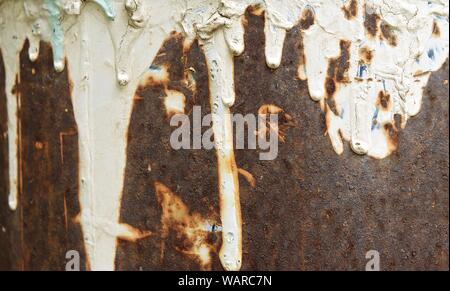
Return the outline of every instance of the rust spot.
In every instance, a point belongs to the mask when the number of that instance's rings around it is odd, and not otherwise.
[[[255,16],[260,16],[264,15],[264,7],[260,4],[254,4],[256,5],[252,5],[247,8],[248,13]]]
[[[210,254],[215,251],[215,247],[208,242],[208,234],[207,225],[216,225],[216,223],[203,218],[199,213],[195,212],[192,213],[184,202],[170,190],[167,186],[162,183],[157,181],[154,185],[156,192],[158,201],[162,207],[161,226],[161,260],[164,256],[165,250],[165,242],[169,235],[171,230],[175,231],[179,244],[172,246],[178,251],[192,258],[199,263],[203,270],[211,270],[211,258]]]
[[[389,45],[393,46],[397,46],[397,38],[394,32],[394,31],[393,27],[385,22],[384,22],[382,23],[381,24],[381,39],[383,39],[387,41]]]
[[[325,88],[326,94],[327,104],[332,112],[337,115],[337,110],[334,98],[338,88],[338,83],[348,83],[349,81],[348,73],[350,66],[350,50],[351,42],[346,40],[340,40],[340,56],[336,58],[330,59],[328,67],[327,76],[325,84]]]
[[[301,29],[306,30],[308,29],[314,24],[315,20],[314,13],[310,10],[312,9],[305,9],[302,14],[301,20],[300,21],[300,25]]]
[[[421,77],[427,75],[431,74],[429,73],[431,72],[426,72],[419,70],[420,71],[416,71],[413,76],[416,77]]]
[[[337,88],[336,87],[335,81],[331,78],[327,77],[329,78],[326,79],[325,90],[326,88],[327,98],[331,98],[335,96],[334,95],[336,91]]]
[[[349,68],[350,70],[350,49],[351,41],[341,40],[340,44],[341,52],[340,56],[334,59],[331,59],[328,65],[328,77],[325,85],[328,96],[333,96],[336,90],[336,83],[345,83],[349,82],[348,73]]]
[[[44,144],[42,142],[38,141],[36,142],[35,143],[35,148],[38,150],[42,150],[44,148]]]
[[[258,136],[264,136],[267,138],[271,131],[276,132],[280,141],[284,143],[285,141],[285,131],[290,127],[295,125],[294,119],[281,108],[275,105],[269,104],[265,104],[260,107],[258,111],[258,116],[266,119],[266,124],[260,128],[257,132]],[[278,124],[272,123],[267,119],[268,115],[272,115],[274,114],[278,115]]]
[[[374,52],[367,47],[362,47],[359,51],[360,59],[366,64],[370,64],[374,56]]]
[[[373,13],[369,13],[369,12],[366,6],[365,10],[364,25],[366,31],[369,36],[373,38],[377,35],[379,27],[380,18],[377,14]]]
[[[383,127],[385,136],[386,136],[388,143],[389,148],[391,152],[395,151],[397,149],[399,141],[398,140],[398,130],[396,126],[394,124],[390,123],[386,123]]]
[[[358,12],[358,4],[357,0],[351,0],[343,6],[342,9],[346,18],[350,20],[356,17]]]
[[[380,91],[378,95],[377,105],[381,106],[382,109],[387,110],[391,105],[391,98],[389,94],[386,94],[382,91]]]
[[[440,37],[441,33],[440,29],[437,23],[434,20],[433,25],[433,30],[432,32],[433,36],[438,37]]]

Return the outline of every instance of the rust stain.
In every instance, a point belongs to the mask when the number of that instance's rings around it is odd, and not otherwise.
[[[336,58],[330,59],[327,73],[329,78],[333,79],[339,83],[349,83],[348,71],[350,67],[350,50],[351,42],[346,40],[340,40],[340,56]]]
[[[431,72],[425,72],[418,70],[420,71],[418,71],[414,73],[414,77],[421,77],[427,75],[431,74],[429,73]]]
[[[68,229],[68,218],[67,203],[66,194],[64,191],[64,218],[66,233],[67,235]]]
[[[313,11],[310,9],[305,9],[302,13],[302,15],[300,21],[300,27],[303,29],[301,30],[306,30],[310,28],[315,22],[315,17]]]
[[[360,60],[362,61],[366,64],[370,64],[374,56],[374,52],[367,47],[363,47],[359,50]]]
[[[263,118],[266,122],[261,124],[262,125],[258,130],[257,135],[264,138],[267,138],[271,131],[275,132],[278,136],[279,141],[283,143],[286,141],[285,137],[285,133],[288,128],[295,126],[294,119],[281,108],[275,105],[271,104],[263,104],[258,110],[258,114],[259,118]],[[278,123],[271,122],[268,119],[269,115],[278,115]]]
[[[432,34],[437,38],[439,38],[441,34],[441,31],[437,23],[435,22],[437,21],[434,21],[433,26]]]
[[[372,38],[375,38],[378,33],[379,29],[380,17],[375,13],[370,13],[366,5],[365,9],[365,13],[364,24],[367,35]]]
[[[389,111],[392,105],[391,96],[383,91],[380,91],[378,95],[377,101],[377,105],[381,107],[381,109],[385,111]]]
[[[338,89],[339,83],[348,83],[349,81],[348,72],[350,68],[350,50],[351,42],[346,40],[340,40],[340,53],[339,57],[330,59],[327,72],[327,77],[325,83],[326,101],[329,106],[328,110],[329,109],[335,113],[335,115],[338,115],[336,105],[334,98]]]
[[[65,132],[60,132],[59,136],[60,150],[60,158],[61,164],[64,164],[64,138],[67,136],[73,136],[78,134],[76,129]]]
[[[174,246],[176,250],[188,256],[197,261],[203,270],[211,270],[211,253],[215,252],[215,246],[209,241],[208,226],[213,226],[217,225],[214,219],[206,219],[196,212],[191,212],[184,202],[170,190],[167,186],[160,182],[155,182],[154,185],[159,203],[160,203],[162,210],[160,236],[161,234],[161,259],[165,258],[164,257],[166,241],[169,236],[171,230],[175,231],[177,237],[178,243]]]
[[[399,144],[398,137],[398,130],[396,126],[394,124],[390,123],[387,123],[383,125],[384,133],[387,139],[389,148],[391,152],[394,152],[398,147],[398,142]]]
[[[23,192],[23,160],[22,129],[22,110],[21,106],[22,100],[21,101],[20,82],[20,76],[16,74],[15,85],[12,94],[16,95],[17,109],[17,143],[18,151],[17,149],[18,169],[18,188],[17,193],[18,205],[20,213],[20,235],[21,255],[22,253],[21,262],[21,268],[23,272],[25,269],[25,250],[24,227],[24,220],[22,200]]]
[[[337,90],[336,82],[335,82],[333,78],[329,77],[328,76],[325,83],[325,87],[327,95],[326,97],[329,99],[335,98],[334,97]]]
[[[350,20],[356,17],[358,12],[358,4],[357,0],[349,0],[342,8],[342,9],[344,12],[345,17],[349,20]]]
[[[394,32],[394,28],[387,23],[386,22],[382,22],[380,26],[381,28],[381,34],[380,38],[387,41],[389,45],[394,46],[394,47],[397,46],[397,38]]]

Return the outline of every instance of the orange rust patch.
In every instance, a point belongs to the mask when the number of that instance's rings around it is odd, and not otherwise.
[[[341,40],[340,43],[340,56],[336,58],[330,59],[328,67],[327,76],[325,83],[325,87],[327,103],[332,111],[338,116],[334,100],[335,95],[338,89],[338,83],[348,83],[349,81],[348,73],[350,66],[350,51],[351,41]]]
[[[328,77],[334,80],[338,83],[345,83],[349,82],[348,73],[350,66],[350,51],[351,41],[341,40],[340,43],[340,57],[329,60],[328,73]]]
[[[331,78],[329,76],[326,80],[325,87],[327,95],[327,99],[328,97],[329,99],[333,98],[337,90],[335,81]]]
[[[381,25],[381,39],[386,40],[390,46],[397,46],[397,38],[394,32],[394,31],[393,27],[388,24],[384,22]]]
[[[395,151],[397,149],[399,141],[398,140],[398,130],[396,126],[391,123],[385,123],[383,127],[385,136],[386,136],[389,148],[391,152]]]
[[[433,36],[438,37],[436,38],[440,37],[441,33],[440,29],[437,23],[434,20],[433,24],[433,28],[432,32]]]
[[[430,74],[430,72],[424,72],[420,70],[418,71],[416,71],[413,76],[416,77],[420,77]]]
[[[342,9],[346,18],[350,20],[356,17],[358,12],[358,4],[357,0],[351,0],[343,6]]]
[[[177,245],[172,246],[178,251],[189,256],[199,263],[203,270],[209,270],[211,267],[211,260],[210,253],[216,250],[214,246],[208,242],[208,232],[206,228],[208,221],[199,214],[195,212],[191,213],[187,205],[166,186],[162,183],[156,181],[154,184],[158,200],[162,208],[161,225],[161,258],[164,258],[165,242],[168,237],[171,230],[175,231],[178,239]],[[212,225],[216,225],[214,222]]]
[[[262,136],[267,138],[271,131],[276,132],[280,141],[284,143],[285,141],[285,131],[290,127],[295,125],[294,119],[281,108],[275,105],[271,104],[265,104],[260,107],[258,111],[259,118],[265,118],[266,122],[261,128],[259,128],[257,132],[258,136]],[[278,115],[278,124],[272,123],[267,119],[268,115]]]
[[[255,4],[257,5],[252,5],[248,7],[247,11],[251,14],[257,16],[262,16],[264,13],[264,7],[261,5],[259,4]]]
[[[380,105],[383,110],[388,110],[391,106],[392,105],[391,98],[389,94],[386,94],[382,91],[380,91],[378,95],[377,104],[379,107]]]
[[[362,47],[359,51],[360,59],[366,64],[370,64],[374,56],[374,52],[367,47]]]
[[[37,141],[36,143],[35,141],[35,148],[38,150],[42,150],[44,148],[44,144],[41,142]]]
[[[314,13],[310,10],[312,9],[306,9],[302,12],[302,16],[300,21],[300,25],[301,29],[306,30],[308,29],[314,24],[315,20]]]
[[[369,13],[367,7],[365,9],[364,25],[366,32],[368,36],[373,38],[376,37],[377,34],[379,30],[380,17],[377,14],[373,13]]]

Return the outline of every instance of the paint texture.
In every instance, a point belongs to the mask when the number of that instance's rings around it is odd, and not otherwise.
[[[387,157],[398,148],[397,126],[405,127],[408,119],[420,112],[423,90],[432,72],[437,71],[448,58],[448,1],[438,0],[385,1],[369,0],[352,1],[330,0],[186,0],[149,1],[141,0],[92,1],[70,0],[2,0],[0,4],[0,43],[5,67],[8,126],[9,184],[9,207],[16,210],[18,204],[18,170],[20,121],[18,117],[21,102],[13,88],[20,80],[19,54],[27,39],[29,43],[28,53],[31,61],[37,61],[42,40],[51,44],[55,71],[62,72],[68,66],[73,86],[71,96],[78,131],[80,211],[77,221],[81,223],[90,270],[113,270],[118,239],[136,242],[154,234],[150,231],[119,222],[126,163],[127,136],[134,100],[141,84],[152,78],[153,82],[167,84],[167,67],[152,65],[165,41],[177,32],[185,38],[184,49],[189,50],[194,42],[198,42],[204,53],[208,70],[210,109],[213,114],[213,129],[217,151],[218,187],[222,234],[222,245],[218,255],[225,270],[240,270],[242,262],[242,224],[238,172],[233,146],[233,133],[230,114],[236,101],[234,58],[253,47],[244,48],[245,14],[250,6],[254,14],[264,15],[265,55],[267,67],[275,69],[282,65],[284,44],[287,32],[299,23],[302,28],[302,53],[299,57],[298,79],[307,81],[311,98],[319,103],[326,120],[326,131],[336,154],[343,154],[345,141],[349,142],[354,152],[380,159]],[[185,111],[185,97],[183,93],[165,88],[166,100],[164,111],[169,115]],[[176,200],[169,188],[160,182],[155,182],[156,192],[163,209],[169,208],[167,201]],[[211,248],[195,244],[190,251],[206,269],[209,265]],[[187,71],[185,82],[194,89],[193,71]],[[166,217],[162,224],[179,224],[179,220]],[[177,201],[178,210],[187,217],[187,210]],[[401,124],[395,122],[396,116],[400,116]]]

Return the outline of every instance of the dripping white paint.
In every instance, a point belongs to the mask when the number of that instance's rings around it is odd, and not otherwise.
[[[369,155],[376,158],[385,158],[396,149],[385,130],[394,126],[394,115],[402,115],[402,127],[406,127],[406,121],[420,111],[423,87],[427,84],[431,72],[438,70],[448,57],[448,0],[391,0],[387,1],[371,0],[348,1],[332,0],[106,0],[86,1],[82,0],[0,0],[0,45],[5,63],[8,123],[8,142],[10,187],[9,204],[12,210],[18,206],[17,113],[19,105],[11,92],[20,69],[18,56],[26,39],[30,42],[30,60],[39,59],[39,40],[48,41],[53,47],[55,70],[63,71],[66,59],[73,82],[72,99],[79,136],[81,225],[91,270],[113,270],[118,237],[133,240],[148,236],[147,232],[119,223],[127,143],[126,134],[130,121],[134,92],[164,42],[173,31],[181,33],[190,41],[197,39],[203,47],[209,72],[211,106],[217,113],[212,117],[214,138],[223,141],[216,149],[219,174],[218,188],[221,210],[223,244],[219,254],[223,267],[227,270],[239,270],[242,263],[242,227],[237,167],[234,155],[231,114],[235,98],[233,57],[244,52],[244,19],[247,6],[258,6],[265,13],[265,52],[267,65],[275,70],[281,63],[284,41],[287,32],[306,16],[313,18],[310,25],[302,30],[304,58],[298,69],[299,78],[307,81],[312,100],[318,101],[326,116],[327,132],[334,150],[340,155],[343,151],[343,140],[348,141],[356,153]],[[339,60],[345,63],[345,71],[329,74],[327,69]]]

